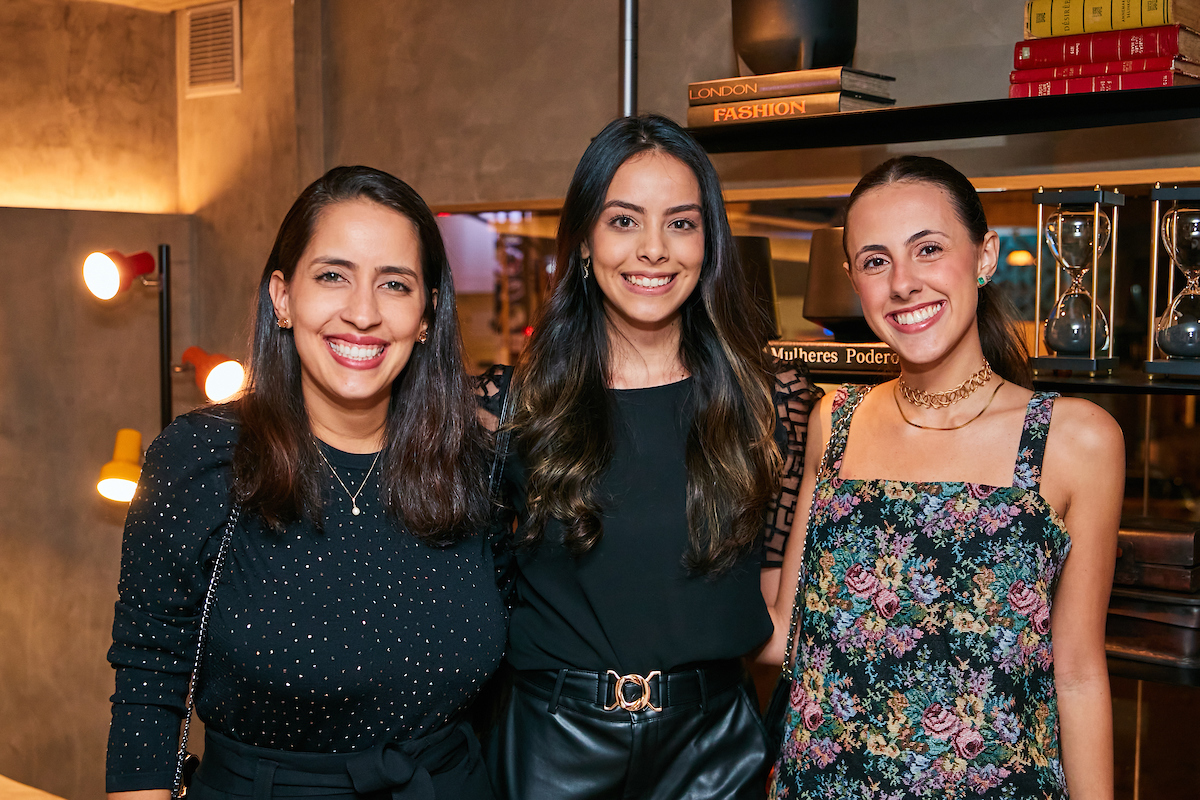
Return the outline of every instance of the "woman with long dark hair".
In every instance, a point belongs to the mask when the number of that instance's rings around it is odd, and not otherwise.
[[[811,422],[815,445],[807,456],[794,534],[789,538],[776,608],[776,635],[762,657],[778,664],[783,658],[794,597],[799,611],[790,711],[771,791],[776,798],[881,797],[1112,797],[1112,728],[1104,633],[1124,481],[1123,439],[1113,418],[1087,401],[1033,391],[1028,358],[992,282],[1000,247],[973,186],[958,170],[934,158],[906,156],[888,161],[865,175],[850,196],[844,231],[847,269],[870,327],[900,357],[900,378],[873,387],[847,385],[821,403]]]
[[[110,660],[117,670],[107,772],[112,797],[166,798],[174,782],[175,755],[206,594],[217,571],[194,699],[206,729],[204,757],[187,794],[195,798],[339,797],[490,798],[476,738],[460,712],[498,664],[504,648],[505,611],[494,581],[490,552],[478,537],[489,521],[487,434],[478,421],[473,386],[464,372],[451,273],[435,218],[405,182],[365,166],[333,169],[306,189],[287,213],[260,280],[249,385],[239,401],[183,415],[151,446],[126,525],[120,589]]]
[[[485,380],[486,407],[512,439],[505,476],[519,521],[514,537],[517,566],[508,655],[514,674],[511,701],[489,745],[489,764],[498,792],[513,798],[734,798],[762,796],[768,758],[756,705],[746,692],[741,657],[767,640],[772,630],[761,589],[763,572],[776,575],[802,459],[806,418],[815,394],[801,366],[775,364],[766,352],[767,328],[748,291],[725,214],[718,178],[705,153],[686,132],[664,117],[647,115],[614,121],[593,140],[582,157],[566,195],[558,231],[555,285],[516,371],[496,369]]]

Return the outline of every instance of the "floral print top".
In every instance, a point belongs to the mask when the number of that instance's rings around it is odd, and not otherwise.
[[[901,798],[1066,798],[1066,786],[1061,764],[1050,628],[1051,600],[1071,543],[1063,522],[1038,492],[1041,466],[1055,395],[1035,392],[1028,406],[1011,487],[949,482],[923,483],[881,480],[843,480],[839,474],[853,412],[870,387],[842,386],[834,399],[830,440],[814,494],[804,554],[804,605],[782,750],[773,773],[770,797],[894,800]]]

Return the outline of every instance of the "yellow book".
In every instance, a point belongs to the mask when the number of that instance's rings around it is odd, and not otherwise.
[[[1025,0],[1025,39],[1044,38],[1175,24],[1180,24],[1194,28],[1200,26],[1200,0]]]

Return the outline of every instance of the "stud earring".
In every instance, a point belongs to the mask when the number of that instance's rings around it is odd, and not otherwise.
[[[979,276],[977,280],[979,287],[985,286],[988,282],[988,278],[985,276]]]
[[[277,319],[277,324],[280,329],[286,329],[290,328],[290,319],[284,318],[282,319]]]
[[[582,262],[583,270],[583,276],[586,281],[589,276],[589,268],[591,264],[591,257],[584,257]]]
[[[417,343],[423,344],[427,342],[428,336],[427,329],[422,331],[417,338]]]

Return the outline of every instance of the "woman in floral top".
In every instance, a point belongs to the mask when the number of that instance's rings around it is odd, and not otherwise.
[[[869,325],[900,356],[901,377],[876,387],[845,386],[824,399],[811,421],[809,447],[799,507],[778,590],[768,587],[777,632],[762,658],[782,662],[797,582],[803,580],[796,657],[785,737],[770,789],[775,798],[1064,798],[1107,798],[1112,796],[1111,704],[1103,641],[1123,487],[1123,438],[1112,417],[1087,401],[1032,392],[1028,359],[989,282],[998,262],[998,236],[988,228],[978,196],[964,176],[936,158],[905,157],[886,162],[863,178],[850,197],[845,232],[847,268]]]

